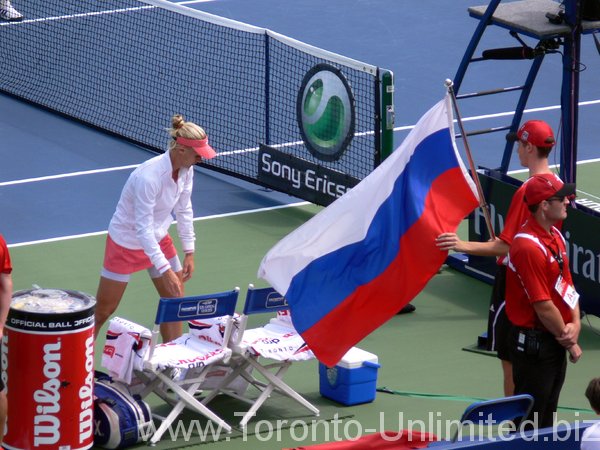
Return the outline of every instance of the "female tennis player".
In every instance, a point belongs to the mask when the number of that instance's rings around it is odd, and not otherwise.
[[[95,313],[95,336],[112,313],[116,311],[132,273],[147,269],[159,295],[166,298],[180,297],[184,295],[184,282],[190,279],[194,271],[194,247],[195,239],[191,198],[194,171],[192,167],[203,159],[211,159],[217,154],[209,144],[205,131],[195,123],[185,121],[181,114],[172,117],[172,127],[169,131],[171,138],[168,151],[145,162],[133,171],[126,183],[109,226],[103,266],[96,298],[97,302]],[[166,323],[161,325],[161,333],[164,343],[182,335],[181,323]],[[182,265],[168,231],[174,216],[177,221],[177,232],[185,255]]]

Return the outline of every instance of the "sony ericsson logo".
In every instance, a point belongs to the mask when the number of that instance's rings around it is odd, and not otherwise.
[[[355,120],[355,112],[354,97],[349,84],[340,70],[327,64],[318,64],[308,71],[304,77],[297,97],[297,118],[302,137],[308,149],[315,158],[324,161],[337,161],[343,154],[354,136]]]

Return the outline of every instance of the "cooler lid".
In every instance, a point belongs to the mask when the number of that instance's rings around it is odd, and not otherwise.
[[[378,363],[378,357],[374,354],[358,348],[353,346],[342,358],[338,363],[337,366],[350,369],[362,367],[364,361],[368,361],[374,363]]]

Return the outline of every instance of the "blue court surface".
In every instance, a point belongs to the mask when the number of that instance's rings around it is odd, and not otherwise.
[[[5,136],[0,153],[3,162],[0,166],[0,206],[3,212],[0,218],[0,228],[9,245],[105,231],[116,205],[122,188],[131,171],[139,164],[154,155],[146,150],[120,139],[10,97],[2,96],[0,100],[0,133]],[[196,218],[230,213],[242,210],[268,208],[300,201],[287,195],[268,191],[260,187],[204,169],[198,169],[192,197]]]
[[[395,142],[397,146],[420,116],[445,95],[444,80],[454,76],[463,53],[477,22],[468,16],[466,8],[483,3],[477,0],[455,0],[451,2],[370,0],[311,0],[291,1],[269,0],[182,1],[186,6],[265,28],[342,55],[392,70],[395,75]],[[0,228],[10,244],[14,244],[103,231],[107,226],[124,182],[135,165],[150,157],[150,153],[127,142],[10,97],[0,95],[0,132],[3,138],[0,150]],[[263,189],[201,168],[195,185],[194,206],[197,217],[270,207],[297,202],[295,198]],[[600,57],[590,36],[583,36],[582,51],[581,95],[579,160],[593,159],[599,155],[595,125],[600,108],[600,87],[595,76],[600,68]],[[530,97],[528,118],[546,119],[560,132],[559,114],[561,67],[560,55],[549,55],[546,60]],[[460,106],[467,130],[508,124],[517,99],[508,94],[481,101],[462,101]],[[505,86],[521,83],[528,67],[523,61],[487,62],[487,74],[483,66],[468,73],[461,92],[499,87],[488,83],[491,78]],[[476,164],[491,167],[498,166],[504,143],[503,132],[470,138]],[[516,45],[503,29],[486,34],[488,48]],[[28,2],[17,2],[23,13],[28,14]],[[519,168],[514,157],[510,168]]]
[[[467,14],[468,7],[488,4],[480,0],[454,0],[450,2],[372,0],[283,2],[275,0],[224,0],[212,2],[183,2],[190,7],[266,28],[342,55],[392,70],[395,76],[396,146],[400,143],[410,127],[435,103],[445,94],[444,81],[454,77],[466,47],[478,22]],[[580,103],[579,160],[597,158],[600,154],[594,125],[600,112],[600,87],[596,81],[600,67],[600,55],[590,34],[582,37]],[[560,133],[559,109],[562,62],[560,53],[546,56],[528,102],[529,113],[524,117],[545,119]],[[473,64],[467,73],[460,94],[523,84],[531,61],[493,61]],[[502,94],[475,100],[466,100],[459,103],[467,131],[509,124],[518,98],[513,94]],[[504,132],[471,138],[471,145],[477,164],[489,167],[497,167],[504,144]],[[503,29],[489,27],[479,49],[519,46],[518,42]],[[518,161],[514,160],[510,168],[518,169]]]

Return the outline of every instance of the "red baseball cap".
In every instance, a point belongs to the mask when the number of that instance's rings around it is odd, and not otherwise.
[[[526,181],[525,194],[525,201],[529,206],[538,204],[544,200],[548,200],[552,197],[569,197],[575,195],[575,184],[571,183],[563,183],[555,174],[539,174],[541,175],[536,175]]]
[[[552,129],[549,124],[541,120],[531,120],[524,123],[517,132],[512,132],[507,134],[506,139],[511,142],[520,141],[528,142],[538,147],[546,148],[551,147],[556,143]]]

